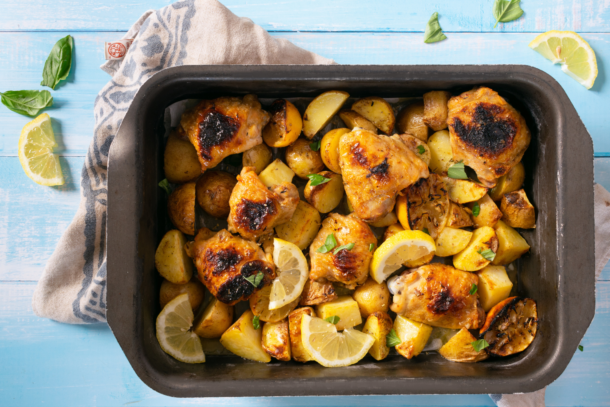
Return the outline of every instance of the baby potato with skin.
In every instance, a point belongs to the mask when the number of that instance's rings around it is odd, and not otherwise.
[[[194,227],[195,219],[196,182],[190,182],[179,186],[171,193],[168,199],[168,212],[171,222],[182,232],[188,235],[194,235],[195,233]]]
[[[304,138],[299,138],[298,140],[289,146],[286,150],[286,162],[291,169],[302,179],[307,179],[307,176],[322,171],[325,167],[321,157],[320,152],[312,150],[310,146],[311,141]]]
[[[411,134],[424,142],[428,140],[429,129],[424,120],[424,103],[420,101],[411,104],[402,109],[396,120],[397,121],[396,125],[399,132]]]
[[[424,122],[435,131],[443,130],[447,128],[448,106],[448,102],[451,97],[450,93],[446,91],[431,91],[423,95],[424,101]]]
[[[379,312],[388,312],[391,300],[391,296],[387,286],[386,282],[378,283],[376,281],[369,277],[363,285],[357,287],[353,295],[354,300],[358,303],[361,315],[365,318],[374,313]]]
[[[194,147],[187,138],[183,138],[176,132],[172,132],[167,141],[164,153],[164,170],[167,180],[172,183],[183,183],[196,179],[201,173],[201,165],[198,160],[197,153]]]
[[[260,144],[244,152],[242,158],[242,163],[243,167],[251,166],[255,168],[255,173],[258,175],[264,169],[268,166],[272,159],[272,153],[268,146],[264,144]]]
[[[229,200],[231,193],[237,182],[236,177],[227,172],[216,170],[206,171],[199,179],[196,186],[196,195],[198,204],[203,208],[205,212],[214,217],[221,218],[227,217],[230,211],[229,204]]]
[[[271,147],[286,147],[295,141],[301,133],[303,124],[299,111],[292,103],[283,99],[279,99],[274,101],[269,111],[271,118],[268,124],[263,128],[262,135],[264,142]]]
[[[322,171],[318,175],[331,180],[315,186],[312,186],[312,180],[309,181],[306,186],[304,192],[305,199],[315,208],[321,213],[328,213],[337,207],[343,198],[344,192],[342,177],[341,175],[330,171]]]
[[[179,295],[187,293],[193,311],[197,310],[202,303],[205,297],[205,290],[203,284],[196,279],[192,279],[185,284],[176,284],[166,280],[162,282],[160,290],[160,305],[162,309],[168,303]]]

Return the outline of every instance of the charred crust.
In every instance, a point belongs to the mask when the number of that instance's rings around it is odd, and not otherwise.
[[[360,143],[355,143],[351,148],[352,160],[357,164],[364,167],[368,167],[369,166],[368,161],[365,150],[361,147],[360,148]]]
[[[218,111],[213,106],[201,114],[202,118],[198,125],[199,130],[198,135],[199,153],[205,160],[212,160],[212,148],[229,143],[234,137],[240,126],[239,120],[225,115]]]
[[[256,202],[245,199],[241,200],[237,207],[235,219],[241,228],[252,231],[257,231],[265,228],[266,221],[268,217],[273,216],[276,212],[276,208],[274,202],[268,198],[263,202]]]
[[[345,249],[343,249],[333,256],[333,263],[336,269],[341,273],[343,282],[350,281],[354,279],[358,273],[360,264],[359,263],[357,254]]]
[[[388,172],[389,168],[387,157],[386,157],[381,163],[374,167],[370,169],[370,173],[367,176],[367,178],[371,178],[369,177],[374,176],[377,178],[383,178],[388,176]]]
[[[255,275],[259,272],[263,273],[264,277],[263,284],[259,288],[267,284],[265,283],[275,277],[275,273],[264,261],[258,260],[253,260],[244,264],[241,269],[241,274],[244,278],[249,277],[252,275]]]
[[[247,281],[242,275],[238,275],[233,278],[228,279],[227,281],[218,287],[215,297],[220,301],[227,304],[231,304],[249,296],[254,292],[254,286]]]
[[[214,276],[218,276],[232,269],[243,260],[243,256],[238,251],[233,248],[228,248],[215,251],[210,249],[206,250],[205,255],[206,263],[207,267],[211,269]]]
[[[457,306],[456,298],[452,294],[451,290],[447,287],[441,284],[441,288],[439,291],[435,292],[431,299],[427,305],[427,309],[432,313],[436,315],[440,315],[445,314]]]
[[[286,100],[282,99],[278,99],[274,101],[269,109],[269,111],[271,118],[269,123],[276,126],[279,126],[280,128],[285,130],[286,126],[287,112],[287,105]]]

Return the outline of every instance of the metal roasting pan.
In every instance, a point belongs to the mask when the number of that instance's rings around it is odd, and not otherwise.
[[[110,150],[108,193],[107,259],[108,275],[107,316],[110,327],[137,375],[154,390],[174,397],[209,397],[493,393],[532,392],[550,384],[564,371],[595,314],[593,189],[593,151],[592,140],[565,92],[555,80],[540,70],[522,65],[384,66],[366,65],[298,66],[182,66],[162,70],[143,84],[130,107]],[[452,363],[435,353],[423,354],[409,361],[396,354],[379,363],[368,356],[356,365],[343,368],[325,368],[315,363],[277,362],[262,364],[228,356],[208,356],[205,364],[191,365],[176,361],[161,350],[156,339],[155,320],[160,311],[158,296],[161,279],[154,266],[155,248],[168,227],[165,192],[157,186],[163,176],[163,117],[165,108],[176,101],[253,93],[261,98],[290,97],[314,97],[324,91],[334,89],[348,91],[353,98],[373,95],[387,98],[421,96],[425,91],[445,89],[457,94],[477,85],[486,85],[497,91],[524,115],[532,134],[532,142],[523,160],[526,168],[525,189],[537,211],[537,228],[521,232],[531,246],[531,252],[519,261],[518,294],[537,300],[539,323],[537,338],[526,351],[511,357],[470,364]]]

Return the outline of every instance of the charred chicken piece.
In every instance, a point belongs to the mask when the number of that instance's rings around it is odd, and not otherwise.
[[[427,165],[410,150],[398,135],[390,137],[376,134],[366,130],[358,129],[341,136],[339,147],[341,170],[346,193],[358,217],[367,222],[373,222],[388,214],[394,207],[397,193],[410,186],[420,178],[427,178],[429,174]]]
[[[393,295],[393,302],[390,307],[392,311],[415,321],[438,327],[453,329],[476,329],[481,325],[484,319],[484,311],[480,305],[476,294],[469,294],[473,284],[478,284],[478,275],[462,271],[443,264],[434,263],[403,272],[399,277],[394,277],[388,281],[388,288]]]
[[[270,115],[261,109],[261,105],[255,95],[246,95],[243,99],[235,97],[223,97],[212,100],[203,100],[196,106],[186,111],[181,118],[180,126],[197,151],[197,155],[203,171],[215,167],[227,156],[240,153],[262,143],[262,130],[269,121]]]
[[[461,161],[475,171],[480,182],[487,187],[494,187],[498,178],[504,175],[521,160],[531,140],[530,132],[523,117],[516,110],[494,91],[485,87],[480,87],[451,98],[448,103],[449,112],[447,120],[449,127],[453,158],[455,162]]]
[[[372,254],[369,249],[370,244],[377,245],[377,240],[368,225],[353,214],[346,217],[332,212],[322,223],[322,227],[310,247],[310,255],[311,263],[310,280],[322,282],[328,281],[342,283],[349,289],[353,289],[366,281],[369,273],[369,265],[372,258]],[[318,252],[318,248],[325,245],[327,237],[332,234],[336,240],[336,247],[325,253]],[[334,253],[340,246],[348,245],[354,243],[353,248],[340,250]]]
[[[256,174],[254,167],[244,167],[237,179],[238,181],[231,194],[229,201],[230,211],[228,219],[228,230],[233,233],[238,233],[245,239],[254,240],[264,235],[272,233],[274,227],[290,220],[299,202],[299,196],[297,188],[291,183],[286,182],[268,189],[260,180]]]
[[[222,230],[207,240],[207,233],[198,233],[193,244],[188,247],[189,256],[193,258],[198,272],[198,278],[219,301],[232,306],[237,302],[247,300],[254,292],[270,284],[276,276],[274,263],[256,243],[248,241],[232,235],[226,230]],[[256,275],[260,272],[264,276],[257,288],[245,278]]]
[[[499,356],[508,356],[525,350],[532,342],[536,336],[538,319],[536,303],[534,300],[527,298],[510,297],[494,306],[488,313],[485,324],[480,330],[481,336],[490,346],[486,349],[490,353]]]

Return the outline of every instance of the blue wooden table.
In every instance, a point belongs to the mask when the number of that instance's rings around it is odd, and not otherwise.
[[[145,10],[167,6],[172,0],[2,0],[0,8],[0,91],[39,88],[43,64],[55,41],[68,34],[74,37],[76,58],[68,81],[53,93],[55,104],[50,110],[67,184],[53,188],[37,186],[24,175],[17,157],[17,142],[22,126],[30,120],[0,106],[0,406],[118,406],[122,405],[157,406],[196,404],[231,406],[318,406],[494,405],[487,396],[328,397],[312,400],[307,398],[191,399],[170,399],[151,390],[137,378],[107,326],[70,326],[35,317],[31,308],[31,296],[45,264],[59,238],[76,211],[79,200],[79,175],[93,130],[93,101],[109,77],[97,67],[104,62],[103,42],[118,39]],[[247,16],[278,37],[286,38],[298,45],[345,64],[527,64],[542,69],[557,79],[567,92],[594,140],[595,151],[595,180],[610,190],[610,82],[610,3],[606,0],[523,0],[524,17],[493,29],[492,0],[437,0],[426,2],[399,0],[374,1],[354,0],[271,0],[260,2],[245,0],[223,0],[224,4],[239,16]],[[610,405],[610,269],[608,265],[597,282],[597,315],[582,342],[585,351],[576,353],[564,374],[547,389],[546,403],[553,406]],[[599,76],[592,90],[585,89],[526,46],[539,33],[554,29],[579,31],[597,53]],[[433,45],[423,44],[423,30],[432,12],[437,11],[448,40]]]

